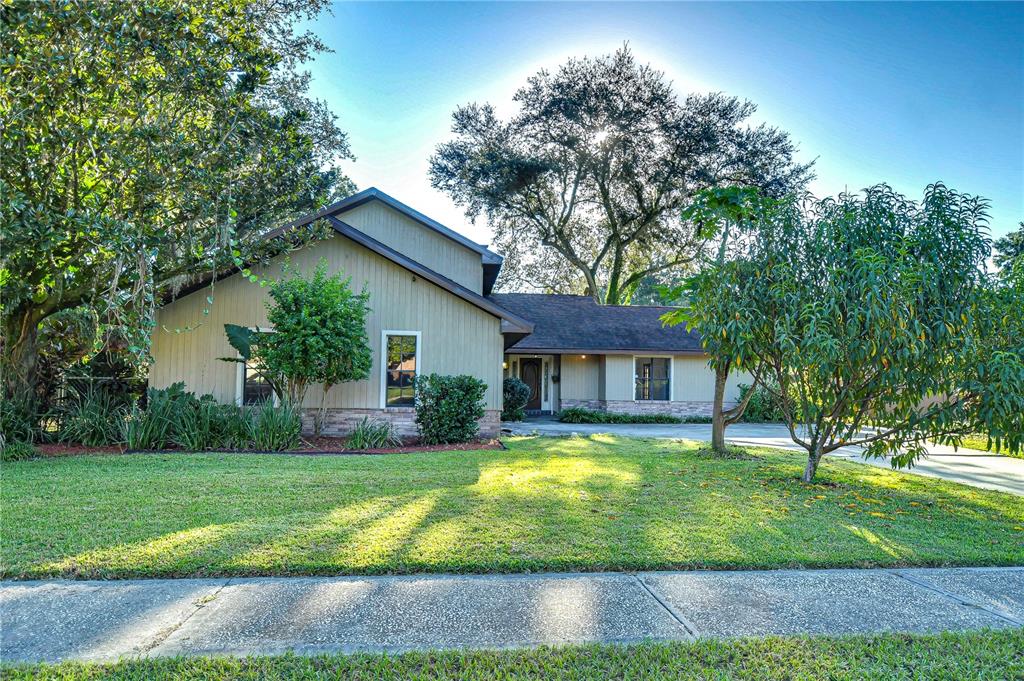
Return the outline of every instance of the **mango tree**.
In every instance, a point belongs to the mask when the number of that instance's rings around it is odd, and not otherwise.
[[[1005,329],[1021,306],[1019,289],[998,288],[984,267],[991,250],[986,229],[986,201],[935,184],[928,187],[921,202],[911,201],[884,185],[822,201],[807,197],[763,205],[755,215],[745,255],[719,273],[728,295],[704,332],[722,336],[725,354],[757,365],[762,384],[780,402],[791,438],[809,454],[802,479],[811,482],[823,457],[841,447],[862,446],[866,457],[889,457],[894,466],[911,466],[932,440],[957,445],[971,432],[990,432],[999,446],[1019,451],[1024,437],[1024,365],[1019,338]]]
[[[662,297],[680,306],[663,316],[661,321],[668,326],[683,324],[701,334],[703,348],[709,357],[709,367],[716,373],[712,411],[712,448],[718,452],[726,452],[725,433],[727,427],[739,421],[761,381],[759,367],[749,345],[749,308],[758,304],[758,285],[749,260],[743,258],[756,217],[771,206],[772,200],[751,187],[732,187],[704,190],[684,212],[683,219],[699,225],[700,229],[718,240],[718,246],[711,257],[704,258],[697,273],[685,279],[683,284],[662,289]],[[728,409],[724,407],[728,377],[735,371],[747,371],[752,377],[752,384],[742,399]]]

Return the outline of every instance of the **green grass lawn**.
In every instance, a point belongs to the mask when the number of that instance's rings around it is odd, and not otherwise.
[[[209,454],[121,455],[45,459],[2,465],[0,557],[6,578],[106,578],[215,575],[272,575],[652,569],[1024,564],[1024,498],[838,460],[825,460],[816,485],[806,486],[797,480],[804,461],[799,454],[763,449],[746,459],[717,459],[700,452],[698,443],[595,437],[513,439],[508,450],[333,457]]]
[[[584,646],[505,651],[407,653],[393,656],[372,654],[235,658],[183,658],[119,662],[112,665],[64,664],[8,667],[3,671],[6,678],[75,679],[335,679],[413,680],[626,679],[748,679],[769,680],[920,679],[956,681],[1021,678],[1024,673],[1024,630],[917,636],[895,634],[836,638],[777,638],[622,646]]]
[[[983,434],[975,434],[963,438],[963,447],[983,451],[988,451],[988,437]],[[1024,458],[1024,451],[1012,453],[1007,450],[1003,449],[999,454],[1016,458]]]

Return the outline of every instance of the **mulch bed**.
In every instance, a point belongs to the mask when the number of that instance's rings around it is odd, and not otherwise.
[[[116,446],[111,446],[93,447],[76,444],[54,443],[47,443],[45,444],[36,444],[35,449],[42,455],[48,457],[73,456],[103,454],[114,454],[123,452],[122,447]]]
[[[305,439],[299,448],[282,451],[238,450],[210,450],[205,453],[304,455],[308,456],[327,455],[355,455],[453,451],[504,450],[504,445],[499,439],[490,439],[464,443],[441,445],[418,445],[415,439],[409,439],[404,446],[393,448],[382,448],[359,450],[345,449],[344,438],[327,437]],[[151,450],[126,450],[117,446],[94,447],[72,444],[50,443],[36,445],[37,451],[44,457],[78,456],[102,454],[139,453],[159,453],[163,454],[180,453],[181,449]]]

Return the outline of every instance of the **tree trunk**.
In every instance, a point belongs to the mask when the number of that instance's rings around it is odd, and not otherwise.
[[[6,396],[15,395],[26,397],[34,397],[36,393],[36,375],[38,356],[38,332],[39,318],[38,311],[32,308],[26,309],[22,308],[12,312],[4,321],[2,352],[3,391]]]
[[[622,267],[622,256],[621,247],[616,247],[612,253],[612,263],[604,298],[604,304],[611,305],[618,305],[622,304],[622,292],[619,285],[620,283]]]
[[[808,454],[808,460],[801,480],[806,483],[813,482],[818,466],[823,456],[820,444],[816,442],[812,444],[813,449]]]
[[[315,416],[313,425],[314,429],[314,436],[318,437],[321,435],[326,415],[326,398],[329,391],[333,384],[324,384],[322,392],[321,402]]]
[[[729,366],[715,368],[715,386],[712,421],[712,449],[717,452],[726,453],[725,433],[726,425],[726,419],[724,411],[724,398]]]

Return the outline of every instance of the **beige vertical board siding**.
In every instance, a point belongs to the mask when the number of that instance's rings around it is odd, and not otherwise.
[[[713,401],[715,377],[714,373],[707,363],[709,359],[704,355],[683,355],[674,357],[673,368],[673,384],[672,388],[673,400],[680,401]],[[727,380],[725,398],[726,402],[737,401],[739,392],[738,383],[751,383],[751,377],[744,372],[732,372]]]
[[[607,355],[606,360],[604,394],[606,400],[633,400],[635,396],[635,374],[633,357],[629,355]]]
[[[502,338],[499,319],[339,235],[290,254],[290,265],[301,271],[310,272],[322,258],[327,261],[329,273],[342,271],[356,291],[365,285],[370,295],[367,334],[375,358],[369,379],[336,386],[329,392],[327,405],[333,408],[380,408],[381,330],[421,331],[419,369],[422,373],[469,374],[487,382],[486,409],[501,409]],[[210,290],[204,289],[166,305],[157,314],[158,327],[153,336],[152,353],[155,361],[150,371],[150,385],[162,388],[176,381],[184,381],[189,389],[199,394],[210,393],[220,402],[233,402],[236,396],[237,365],[216,360],[220,357],[235,355],[224,334],[224,323],[266,327],[267,290],[236,275],[216,283],[208,317],[202,314]],[[282,256],[266,267],[263,274],[271,279],[280,277]],[[322,394],[318,385],[308,392],[304,406],[318,406]],[[174,328],[196,327],[176,334]]]
[[[578,355],[563,355],[561,359],[560,400],[592,400],[597,398],[599,380],[599,357],[594,355],[587,355],[585,359]]]
[[[417,222],[379,201],[370,201],[358,207],[340,214],[339,219],[414,260],[455,281],[478,294],[482,293],[482,281],[483,275],[481,255],[457,242]]]

